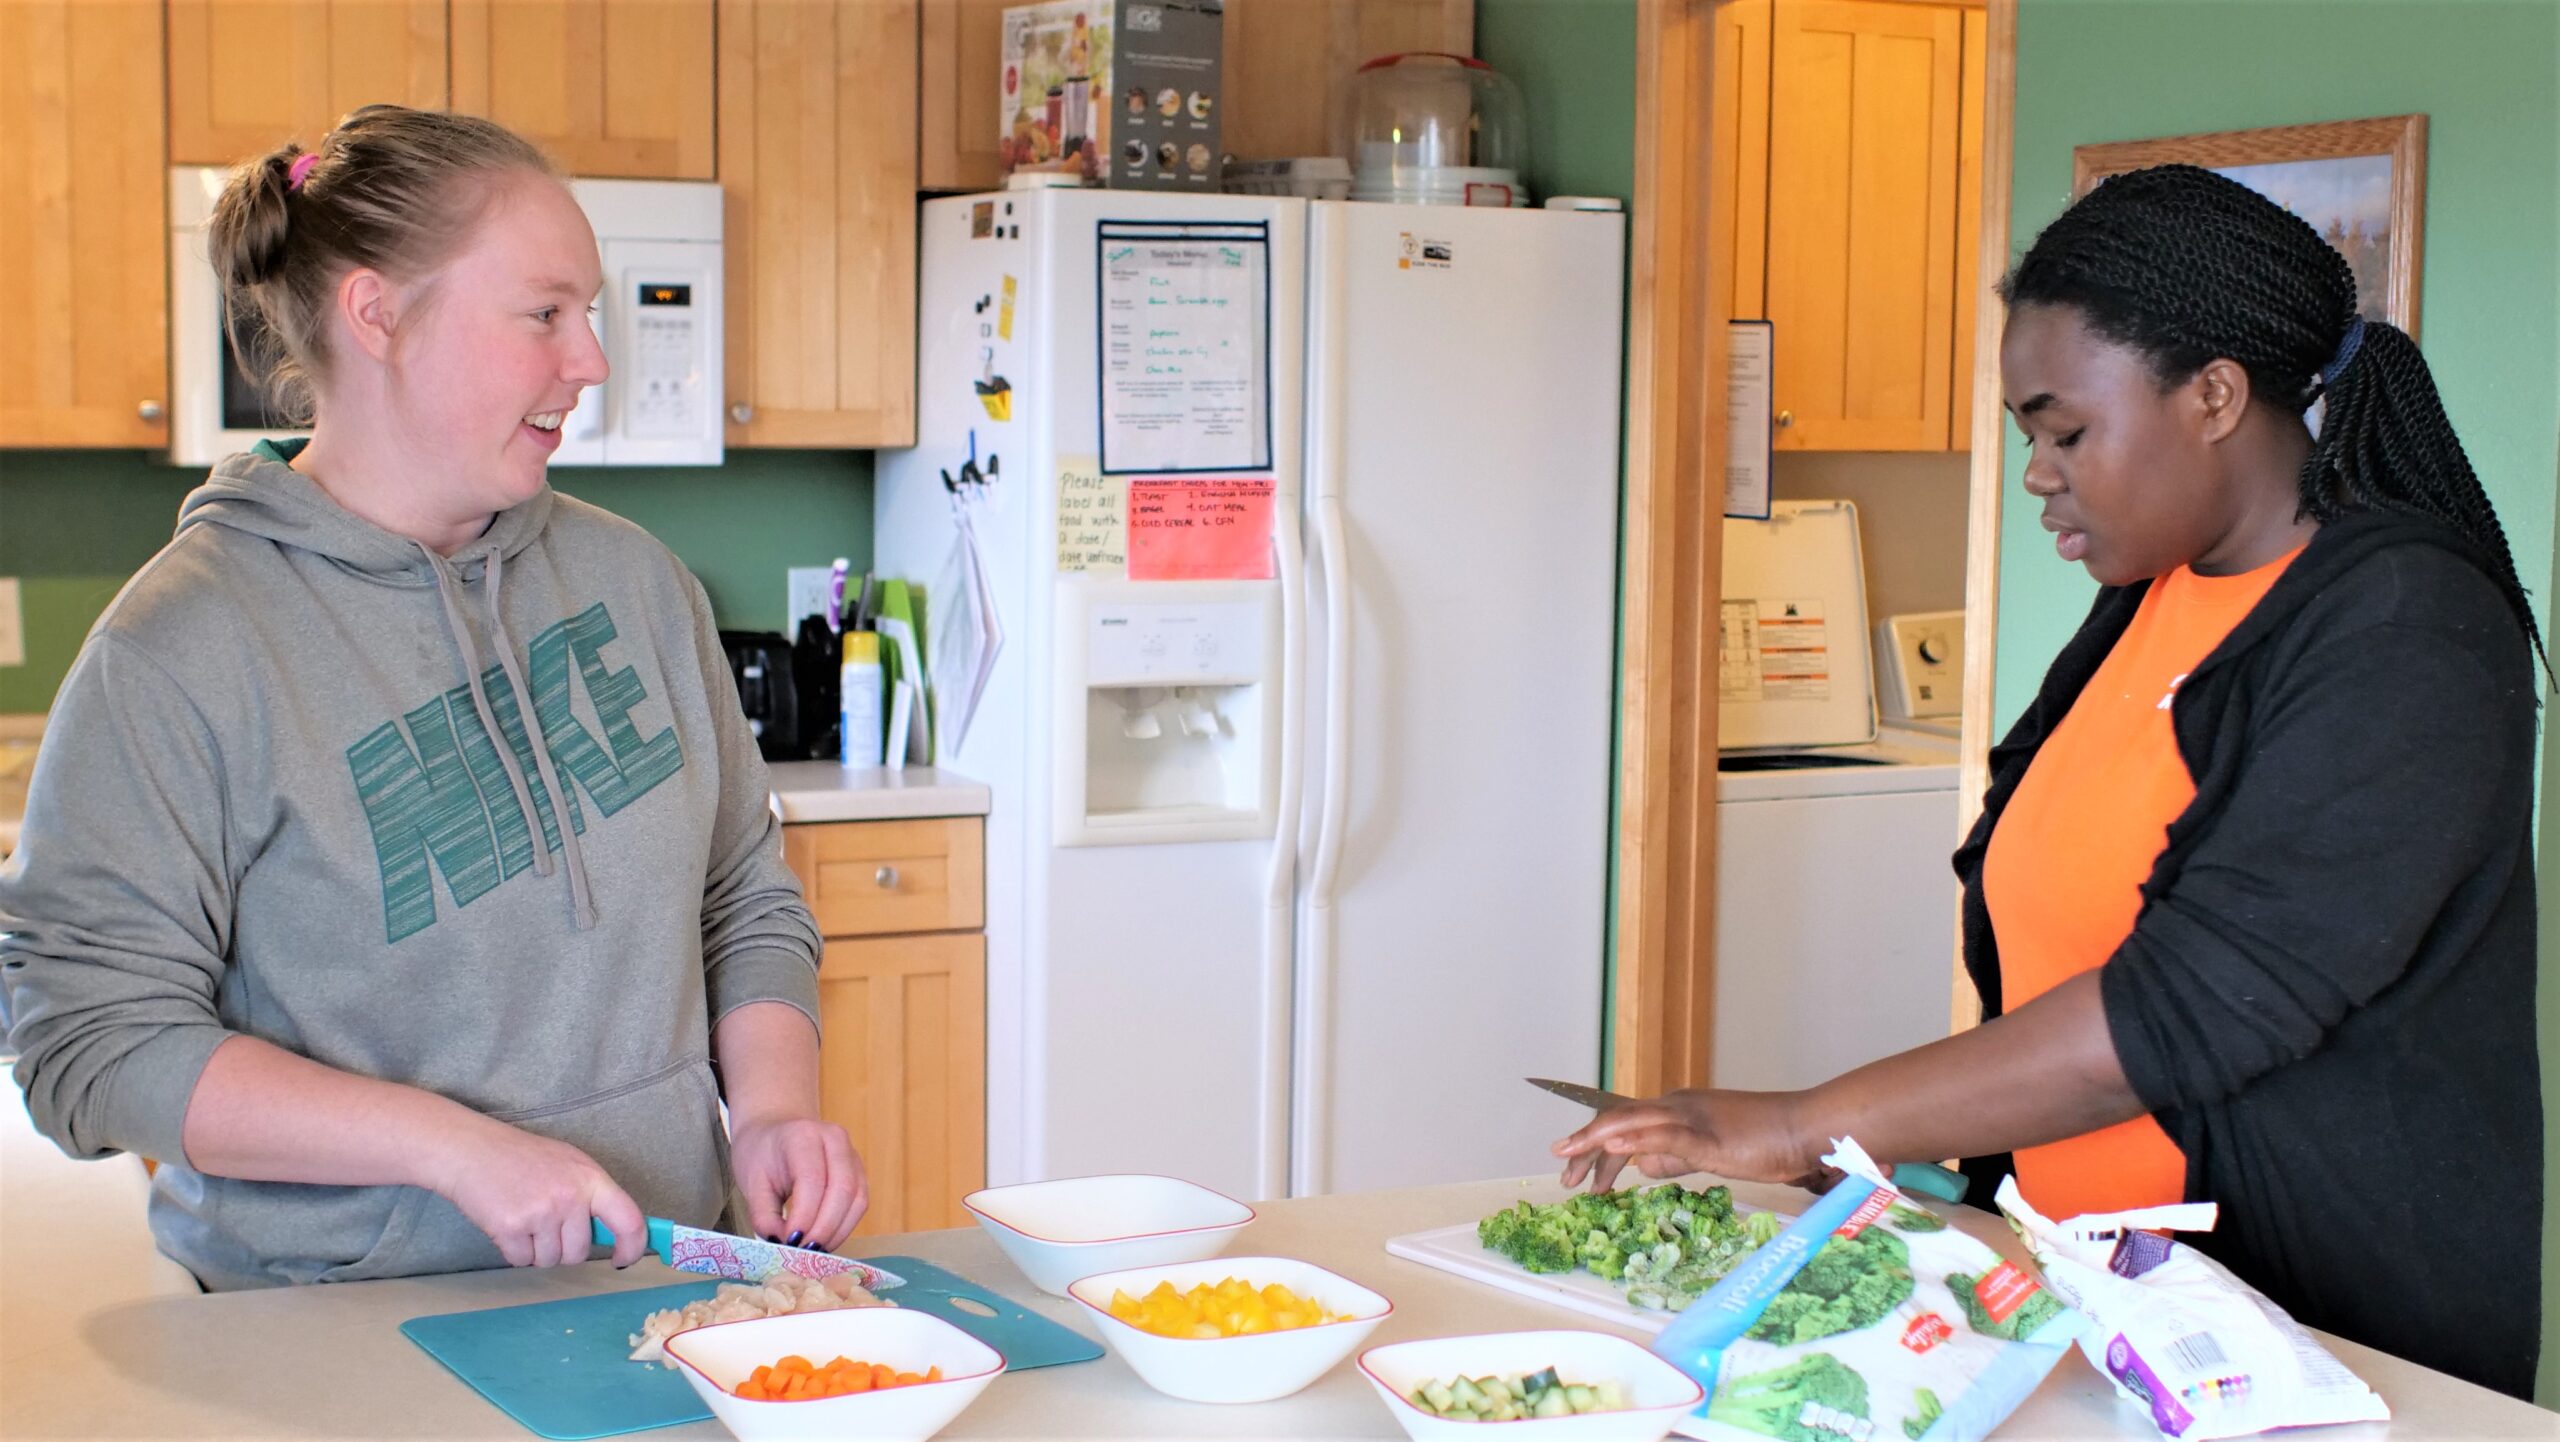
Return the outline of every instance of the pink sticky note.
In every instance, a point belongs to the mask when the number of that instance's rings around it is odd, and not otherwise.
[[[1274,483],[1270,477],[1134,478],[1128,488],[1126,529],[1128,574],[1131,580],[1269,580],[1275,575],[1272,542]]]

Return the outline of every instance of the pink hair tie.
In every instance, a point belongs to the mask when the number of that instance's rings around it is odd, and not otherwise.
[[[307,152],[296,157],[291,163],[289,171],[288,191],[299,191],[311,170],[318,162],[319,158],[316,152]]]

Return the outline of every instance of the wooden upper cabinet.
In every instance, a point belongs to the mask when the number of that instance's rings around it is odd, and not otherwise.
[[[1780,0],[1772,40],[1767,314],[1775,324],[1775,393],[1781,450],[1944,450],[1950,439],[1963,21],[1958,9],[1881,0]]]
[[[1474,0],[1226,0],[1224,37],[1225,149],[1244,160],[1348,154],[1352,137],[1343,131],[1350,78],[1368,59],[1401,52],[1433,50],[1471,56],[1474,42]]]
[[[1955,304],[1948,449],[1969,451],[1974,400],[1975,336],[1979,298],[1979,271],[1982,231],[1983,145],[1988,36],[1986,11],[1968,10],[1963,13],[1963,47],[1955,267]]]
[[[923,0],[920,16],[920,119],[919,188],[926,191],[961,192],[997,189],[1003,184],[999,91],[1003,11],[1018,0]]]
[[[163,73],[163,11],[157,5],[76,0],[0,0],[0,237],[0,416],[0,446],[155,447],[167,444],[167,178]]]
[[[448,104],[447,8],[443,0],[168,0],[168,153],[172,164],[229,165],[264,154],[290,138],[311,146],[349,112],[369,103],[391,103],[440,110]]]
[[[1765,319],[1772,0],[1731,0],[1716,9],[1712,135],[1707,182],[1716,192],[1708,214],[1729,232],[1720,270],[1709,279],[1726,319]]]
[[[542,147],[563,171],[582,176],[710,180],[715,177],[714,0],[450,0],[452,108],[497,120]],[[870,66],[846,76],[846,86],[877,84],[885,67]],[[775,9],[804,9],[795,1]]]
[[[914,443],[916,230],[919,18],[917,0],[719,0],[719,171],[725,198],[728,445],[814,448],[906,446]]]

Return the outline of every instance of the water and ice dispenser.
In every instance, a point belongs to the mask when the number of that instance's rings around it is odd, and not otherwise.
[[[1124,583],[1091,581],[1060,586],[1056,727],[1056,841],[1062,846],[1265,838],[1272,833],[1278,788],[1280,659],[1278,587],[1273,583]]]

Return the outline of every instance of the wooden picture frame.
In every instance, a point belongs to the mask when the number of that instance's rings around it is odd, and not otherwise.
[[[2073,152],[2073,195],[2075,199],[2109,176],[2153,165],[2183,162],[2225,172],[2242,167],[2283,166],[2292,173],[2234,177],[2288,204],[2357,262],[2360,307],[2369,318],[2386,320],[2413,336],[2417,335],[2422,254],[2427,118],[2423,113],[2079,146]],[[2287,199],[2285,191],[2351,193],[2357,214],[2314,214]],[[2357,174],[2379,161],[2386,175]],[[2293,167],[2341,168],[2337,175]],[[2377,197],[2384,197],[2380,216],[2370,209]]]

